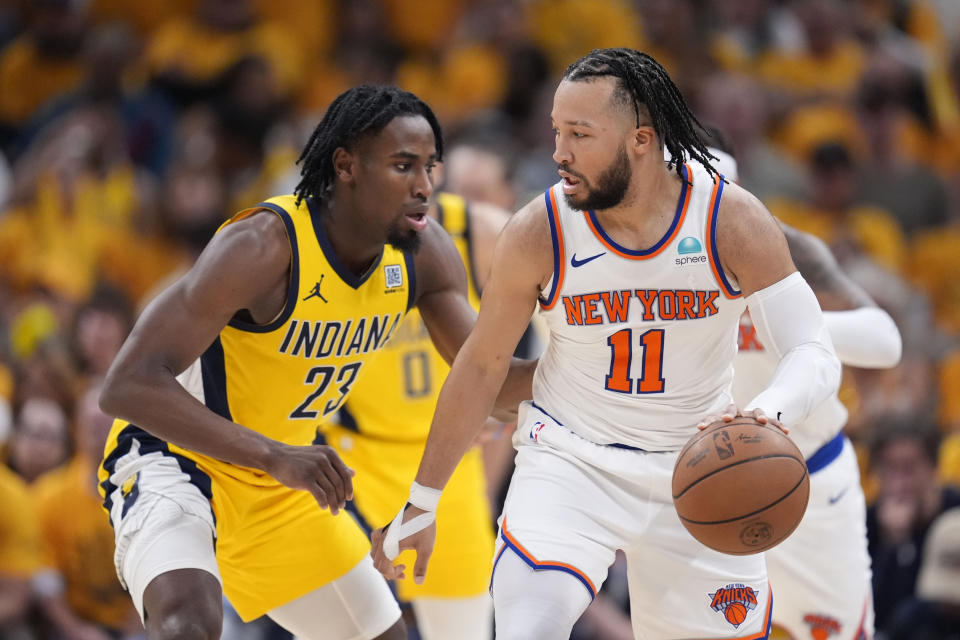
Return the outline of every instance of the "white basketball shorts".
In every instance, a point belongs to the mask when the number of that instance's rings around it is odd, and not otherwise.
[[[870,557],[868,553],[865,520],[866,509],[855,452],[849,441],[841,435],[820,450],[836,457],[817,470],[811,465],[810,496],[806,514],[797,529],[783,542],[767,552],[768,574],[777,597],[773,612],[774,623],[788,631],[795,638],[828,638],[832,640],[867,640],[873,637],[873,617]],[[816,460],[817,453],[808,462]]]
[[[627,557],[633,627],[636,638],[765,638],[769,633],[772,600],[763,555],[733,556],[711,550],[694,539],[681,524],[672,503],[671,484],[672,472],[678,452],[651,452],[593,444],[554,420],[541,407],[524,404],[514,439],[517,452],[516,466],[501,518],[495,563],[504,553],[515,553],[534,569],[563,571],[577,578],[593,597],[602,584],[619,548]]]

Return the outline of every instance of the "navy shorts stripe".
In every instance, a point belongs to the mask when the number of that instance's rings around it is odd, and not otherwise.
[[[197,465],[195,461],[170,451],[168,443],[154,436],[136,425],[130,424],[122,429],[117,438],[117,444],[103,462],[103,467],[109,476],[101,484],[105,496],[103,506],[111,516],[111,525],[115,524],[112,519],[113,493],[118,487],[109,480],[115,472],[118,461],[132,450],[134,441],[139,443],[139,452],[141,456],[157,452],[176,461],[182,472],[188,476],[189,482],[195,486],[208,501],[212,501],[212,480]],[[122,515],[124,516],[139,494],[139,478],[125,499]]]

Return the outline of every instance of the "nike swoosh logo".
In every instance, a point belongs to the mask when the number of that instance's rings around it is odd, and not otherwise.
[[[835,496],[828,497],[828,501],[830,504],[834,504],[840,500],[846,493],[848,491],[849,487],[843,489],[840,493]]]
[[[607,252],[602,252],[600,253],[581,260],[577,260],[575,253],[571,258],[571,266],[575,268],[579,267],[583,265],[604,255]]]

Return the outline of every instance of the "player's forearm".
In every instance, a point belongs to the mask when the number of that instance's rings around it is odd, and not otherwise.
[[[812,411],[839,388],[841,371],[838,359],[826,344],[818,342],[812,342],[790,349],[781,359],[767,387],[746,405],[747,410],[759,408],[767,415],[776,418],[788,427],[801,422],[809,416]]]
[[[902,351],[901,335],[895,323],[888,313],[877,307],[862,307],[846,311],[824,311],[824,317],[827,328],[837,354],[842,363],[855,367],[870,368],[891,368],[899,362]]]
[[[105,413],[128,421],[166,441],[192,451],[234,464],[266,471],[270,460],[279,443],[216,414],[186,391],[173,376],[171,372],[147,377],[110,371],[100,399],[100,404]]]
[[[441,391],[426,447],[416,479],[419,484],[435,488],[443,488],[463,456],[471,446],[491,412],[497,392],[507,375],[509,359],[495,360],[488,366],[479,366],[466,358],[458,357]]]
[[[749,296],[747,300],[753,321],[763,344],[773,353],[781,358],[767,388],[747,404],[746,409],[760,408],[768,415],[778,419],[786,426],[802,422],[811,411],[839,388],[841,372],[840,363],[833,349],[819,305],[811,289],[798,273],[794,272],[782,280]]]

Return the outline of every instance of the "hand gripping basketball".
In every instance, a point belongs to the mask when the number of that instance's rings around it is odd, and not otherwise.
[[[422,486],[414,481],[408,502],[385,529],[373,532],[373,554],[376,568],[389,579],[403,578],[405,565],[393,566],[393,562],[403,549],[414,549],[417,553],[417,559],[414,571],[414,577],[417,584],[422,583],[425,574],[427,563],[431,554],[435,535],[434,526],[437,505],[441,494],[440,490]],[[411,505],[425,512],[404,521],[404,517]],[[416,536],[429,528],[430,532],[421,536]]]

